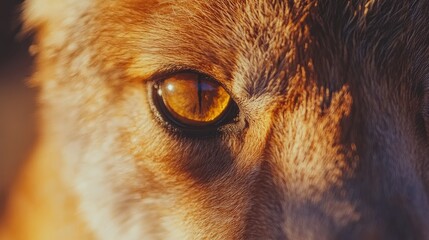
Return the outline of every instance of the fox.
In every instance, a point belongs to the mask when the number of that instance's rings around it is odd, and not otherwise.
[[[348,0],[340,1],[316,0],[154,0],[80,1],[26,0],[23,5],[22,17],[26,31],[36,33],[30,50],[36,57],[36,67],[30,82],[39,89],[39,138],[31,156],[24,166],[11,192],[0,232],[0,239],[331,239],[429,239],[429,1]]]

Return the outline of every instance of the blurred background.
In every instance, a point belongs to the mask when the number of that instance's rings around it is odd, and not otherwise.
[[[34,117],[36,105],[35,100],[36,89],[28,86],[27,81],[32,71],[33,58],[28,54],[28,48],[31,42],[31,37],[27,35],[19,34],[21,26],[19,19],[21,0],[0,0],[0,217],[4,210],[8,192],[20,167],[28,155],[32,145],[35,140],[35,124]]]

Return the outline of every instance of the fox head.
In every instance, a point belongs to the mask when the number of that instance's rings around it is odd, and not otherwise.
[[[338,1],[318,0],[281,1],[249,0],[161,0],[75,1],[28,0],[25,4],[24,18],[27,26],[37,31],[37,70],[32,81],[40,86],[44,135],[49,135],[50,145],[61,154],[59,171],[77,196],[79,214],[97,238],[104,239],[407,239],[429,239],[429,134],[429,0],[399,1],[377,0]],[[174,106],[161,106],[158,102],[160,85],[167,79],[190,78],[209,78],[211,86],[223,89],[233,110],[223,113],[226,117],[200,124],[170,114]],[[170,103],[181,108],[194,99],[189,88],[189,98],[172,94]]]

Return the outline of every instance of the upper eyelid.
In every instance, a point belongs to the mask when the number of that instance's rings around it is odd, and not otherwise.
[[[158,70],[151,74],[145,80],[145,82],[149,82],[156,83],[164,80],[175,75],[175,74],[184,73],[188,72],[189,73],[201,74],[207,76],[212,80],[218,83],[229,95],[233,101],[239,105],[241,105],[241,102],[237,95],[233,93],[231,86],[226,85],[226,84],[218,79],[214,76],[210,74],[203,71],[198,70],[197,68],[184,65],[165,65],[161,67]]]
[[[192,67],[184,66],[172,65],[162,66],[159,70],[148,76],[145,81],[157,82],[160,81],[164,80],[177,74],[184,73],[190,73],[199,74],[207,76],[212,80],[216,82],[227,91],[228,94],[233,98],[234,98],[234,94],[230,91],[230,88],[221,81],[216,78],[208,73],[204,72]]]
[[[174,75],[181,73],[189,72],[190,73],[201,74],[209,76],[214,79],[218,82],[215,78],[211,77],[210,75],[190,67],[185,66],[181,66],[169,65],[171,66],[166,66],[162,67],[147,78],[146,81],[152,81],[154,82],[163,80],[168,78]]]

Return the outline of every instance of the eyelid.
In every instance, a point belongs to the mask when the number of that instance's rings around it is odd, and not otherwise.
[[[185,72],[190,72],[201,73],[191,68],[179,66],[170,65],[172,66],[166,66],[162,67],[155,72],[150,75],[146,80],[149,81],[160,81],[168,78],[176,74],[182,73]]]
[[[192,67],[180,65],[165,65],[160,68],[146,79],[146,81],[157,82],[164,80],[177,74],[184,73],[193,73],[209,77],[212,80],[216,82],[222,87],[223,87],[233,100],[236,101],[236,97],[235,96],[232,92],[230,87],[226,85],[223,81],[219,81],[217,77],[210,74]]]

